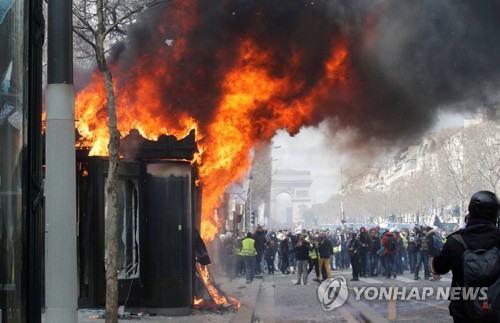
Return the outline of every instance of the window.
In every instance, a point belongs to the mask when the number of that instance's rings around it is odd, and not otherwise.
[[[137,180],[128,180],[120,180],[118,201],[119,209],[118,226],[117,230],[118,234],[118,253],[119,279],[127,279],[138,278],[140,273],[139,241],[139,221],[138,185]]]

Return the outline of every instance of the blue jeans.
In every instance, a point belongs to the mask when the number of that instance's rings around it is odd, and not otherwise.
[[[380,272],[378,267],[379,265],[379,256],[374,252],[373,252],[369,255],[370,263],[370,275],[373,276],[376,274],[378,275]]]
[[[342,264],[342,268],[344,269],[348,269],[350,266],[350,258],[347,251],[347,248],[343,246],[340,255],[340,260]]]
[[[402,274],[403,272],[403,266],[402,251],[399,250],[397,255],[396,256],[396,272]]]
[[[408,251],[408,260],[411,273],[413,273],[415,272],[416,260],[416,252],[412,250],[413,251]]]
[[[397,270],[396,265],[396,254],[386,254],[385,256],[384,254],[385,262],[385,275],[388,277],[390,277],[391,273],[396,273]]]
[[[252,281],[254,277],[255,262],[256,258],[255,256],[243,256],[245,265],[245,269],[246,279],[248,281]]]
[[[289,266],[295,266],[295,253],[292,249],[289,254]]]
[[[334,253],[334,257],[335,269],[336,267],[338,271],[340,269],[342,268],[342,264],[340,262],[340,253],[336,253],[335,255]]]
[[[427,278],[431,276],[430,274],[429,265],[429,257],[428,250],[420,250],[416,252],[415,277],[418,277],[422,262],[424,266],[424,278]]]
[[[402,262],[403,270],[408,270],[409,268],[408,252],[405,250],[403,251],[402,252]]]

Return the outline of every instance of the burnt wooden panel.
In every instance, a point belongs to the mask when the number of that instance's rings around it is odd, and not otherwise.
[[[187,136],[178,140],[174,135],[163,135],[159,137],[157,141],[149,140],[141,136],[137,130],[133,129],[121,140],[120,147],[120,152],[127,160],[156,159],[176,159],[193,160],[195,152],[197,151],[197,145],[195,139],[195,131],[191,130]]]

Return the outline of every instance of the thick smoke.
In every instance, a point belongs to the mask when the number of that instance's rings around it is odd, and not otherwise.
[[[276,99],[288,103],[305,96],[325,77],[325,61],[334,42],[345,42],[349,51],[350,69],[347,78],[352,81],[351,89],[354,93],[347,97],[339,94],[333,86],[327,98],[318,103],[313,116],[307,125],[314,125],[329,118],[335,130],[344,128],[357,129],[361,139],[398,140],[421,134],[432,125],[439,110],[473,111],[484,104],[491,104],[499,84],[500,32],[500,2],[457,0],[397,1],[350,0],[338,1],[295,1],[260,0],[193,1],[194,12],[187,12],[183,0],[179,3],[173,2],[163,8],[155,7],[141,17],[140,23],[132,29],[126,48],[119,52],[119,73],[130,74],[125,80],[135,79],[130,73],[158,69],[158,66],[146,66],[159,62],[148,58],[163,54],[168,76],[175,81],[165,81],[164,100],[174,106],[164,113],[175,115],[175,109],[186,110],[203,124],[208,124],[212,119],[223,91],[220,87],[222,78],[233,66],[241,39],[251,39],[260,49],[269,53],[269,72],[274,78],[291,77],[301,82],[301,86],[292,92]],[[171,56],[164,40],[173,38],[174,42],[181,37],[186,37],[185,50],[182,57]],[[139,71],[132,72],[136,64],[147,65]],[[187,24],[185,19],[194,19],[194,24]],[[296,56],[299,51],[301,60],[297,65]]]

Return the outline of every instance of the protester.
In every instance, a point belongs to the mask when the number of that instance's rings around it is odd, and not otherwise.
[[[290,238],[287,234],[284,234],[283,239],[280,243],[281,266],[281,268],[280,269],[282,273],[286,275],[290,274],[290,271],[288,270],[289,266],[289,248],[288,246]]]
[[[242,245],[241,254],[243,257],[245,265],[246,283],[249,284],[252,282],[254,277],[255,263],[257,253],[254,246],[256,241],[252,239],[252,235],[249,231],[246,238],[242,240]]]
[[[396,278],[397,274],[396,273],[396,265],[395,260],[396,262],[397,248],[397,239],[393,231],[387,231],[383,236],[382,241],[382,245],[384,248],[383,254],[385,266],[385,270],[386,278],[389,279],[391,278],[391,273],[393,274],[393,278]]]
[[[469,262],[466,268],[463,260],[466,255],[471,260],[494,250],[493,259],[498,264],[498,252],[492,248],[500,246],[500,231],[496,226],[499,217],[500,203],[498,197],[491,191],[479,191],[472,196],[468,208],[468,217],[465,229],[461,229],[451,234],[442,248],[431,260],[431,270],[435,279],[439,279],[441,275],[451,271],[453,275],[451,285],[453,287],[475,286],[480,287],[488,287],[488,293],[494,291],[487,300],[481,301],[479,314],[473,310],[472,301],[463,299],[460,294],[458,299],[451,299],[449,305],[449,312],[455,322],[500,322],[500,314],[491,310],[491,304],[500,302],[497,298],[499,288],[493,288],[492,283],[499,284],[498,271],[495,269],[490,280],[485,277],[470,277],[468,268],[477,268],[477,273],[482,271],[486,274],[489,268],[495,268],[491,262],[491,266],[478,265],[474,262]],[[472,283],[474,279],[484,280],[477,286]],[[483,250],[477,254],[473,250]]]
[[[311,246],[309,242],[305,240],[305,236],[301,233],[299,236],[298,241],[294,248],[296,262],[297,274],[297,281],[294,285],[298,285],[302,284],[307,285],[308,281],[308,263],[309,253],[311,249]]]
[[[235,235],[234,240],[235,238],[234,245],[234,253],[236,260],[235,270],[236,272],[236,277],[240,276],[241,275],[245,275],[245,266],[244,259],[241,252],[242,246],[242,241],[246,236],[247,235],[243,232],[242,232],[237,235]]]
[[[273,237],[267,237],[266,240],[265,247],[264,256],[266,263],[268,272],[270,275],[274,274],[275,270],[275,265],[274,265],[276,250],[275,241],[271,238]]]
[[[266,233],[261,225],[257,225],[257,229],[253,235],[253,239],[255,240],[256,257],[255,268],[255,273],[257,274],[261,274],[262,269],[261,268],[261,264],[265,248],[266,238]]]
[[[372,240],[367,231],[365,227],[363,226],[360,230],[359,237],[359,241],[361,245],[359,249],[359,275],[362,277],[367,278],[367,269],[369,263],[368,256],[369,251],[370,247],[372,244]]]
[[[325,272],[326,270],[325,277],[321,277],[324,279],[328,279],[331,278],[331,273],[330,269],[329,260],[332,257],[333,253],[333,248],[332,244],[328,238],[326,236],[326,232],[322,230],[319,234],[319,238],[318,247],[320,257],[319,262],[320,273],[324,268]]]
[[[348,234],[350,238],[347,244],[347,247],[350,258],[352,270],[352,274],[353,278],[352,277],[351,281],[359,281],[360,265],[360,250],[362,246],[362,244],[359,240],[356,235],[356,232],[352,232]]]
[[[429,250],[427,238],[427,228],[421,227],[416,229],[416,241],[415,252],[416,258],[415,265],[414,280],[419,280],[420,278],[419,274],[422,263],[424,268],[424,279],[429,279],[431,274],[429,268]]]
[[[311,240],[311,249],[309,253],[309,264],[308,275],[314,268],[316,275],[317,276],[311,280],[318,282],[320,281],[319,259],[318,244],[317,240],[314,236]]]
[[[416,259],[416,254],[417,250],[416,247],[416,243],[415,228],[411,228],[409,231],[408,235],[407,250],[410,273],[415,273]]]
[[[378,269],[380,255],[376,252],[381,248],[381,240],[379,236],[379,234],[376,228],[372,228],[371,230],[370,228],[370,234],[372,241],[372,245],[371,245],[369,250],[370,276],[373,277],[378,276],[380,273]]]

